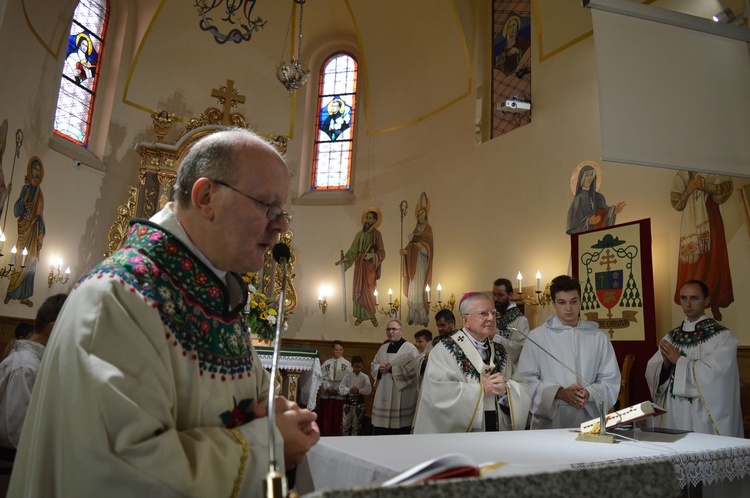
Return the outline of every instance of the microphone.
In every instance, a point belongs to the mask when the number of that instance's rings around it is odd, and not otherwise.
[[[269,449],[269,468],[264,485],[265,494],[267,498],[282,498],[287,496],[287,483],[286,476],[280,472],[276,455],[275,434],[275,393],[274,384],[278,375],[280,350],[281,327],[284,316],[285,291],[287,284],[287,263],[291,255],[291,250],[287,244],[280,242],[273,246],[272,251],[273,258],[282,268],[282,275],[277,312],[276,331],[275,335],[268,395],[268,427]]]
[[[291,251],[288,245],[282,242],[279,242],[273,246],[272,250],[272,254],[273,258],[276,262],[280,264],[284,264],[288,261],[291,256]]]
[[[579,433],[577,440],[614,443],[614,436],[606,434],[606,425],[604,399],[602,395],[594,388],[590,382],[555,356],[524,332],[514,327],[507,327],[508,330],[517,331],[529,341],[540,349],[556,362],[570,372],[587,387],[592,387],[591,391],[595,393],[599,401],[600,423],[599,434],[583,433]]]

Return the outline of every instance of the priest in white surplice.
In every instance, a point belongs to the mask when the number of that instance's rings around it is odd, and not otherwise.
[[[526,386],[522,379],[513,378],[513,368],[508,354],[503,346],[489,339],[496,334],[496,313],[492,297],[483,293],[471,293],[466,295],[459,306],[463,327],[439,343],[431,350],[422,384],[419,405],[414,426],[414,433],[442,433],[509,430],[523,430],[526,426],[530,402]]]
[[[261,269],[265,252],[289,226],[283,207],[288,197],[289,172],[281,156],[259,136],[246,130],[220,131],[196,142],[180,164],[176,181],[176,203],[169,203],[150,220],[134,220],[128,234],[116,252],[82,278],[74,287],[55,325],[43,359],[14,464],[9,496],[20,497],[156,497],[260,497],[269,467],[269,426],[265,406],[270,380],[250,342],[248,330],[241,315],[248,293],[240,274]],[[319,438],[315,414],[277,397],[276,440],[281,471],[296,465]]]
[[[551,286],[551,295],[557,315],[551,317],[541,326],[531,331],[522,351],[519,361],[519,375],[528,380],[532,416],[531,429],[578,428],[582,422],[599,417],[600,399],[603,399],[605,412],[612,408],[619,393],[621,376],[614,350],[609,337],[598,328],[598,324],[580,318],[581,296],[581,287],[579,282],[564,274],[553,279]],[[532,340],[587,381],[582,381],[539,348]]]
[[[646,376],[653,400],[668,411],[656,421],[657,426],[725,436],[744,437],[740,400],[740,388],[737,358],[738,341],[732,332],[704,314],[706,307],[710,305],[709,289],[702,281],[692,280],[685,283],[680,290],[681,305],[686,317],[681,325],[668,333],[647,365]]]
[[[371,365],[371,375],[375,380],[376,388],[372,414],[372,422],[375,435],[408,434],[411,430],[416,404],[417,383],[416,378],[409,367],[410,363],[417,355],[416,347],[402,338],[403,332],[401,323],[397,320],[390,320],[386,327],[387,340],[379,349]]]

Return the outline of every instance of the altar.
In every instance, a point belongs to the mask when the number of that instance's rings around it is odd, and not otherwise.
[[[596,478],[586,483],[587,490],[596,492],[596,486],[625,486],[625,478],[632,481],[615,496],[642,496],[640,485],[646,486],[644,468],[667,463],[672,469],[670,479],[679,488],[702,486],[703,497],[750,496],[750,440],[694,433],[676,435],[636,431],[636,440],[607,444],[576,441],[576,433],[567,429],[425,435],[324,437],[310,451],[298,471],[297,491],[345,490],[352,497],[351,490],[368,488],[420,463],[448,453],[459,453],[468,456],[480,467],[485,466],[493,469],[483,474],[480,481],[490,480],[474,487],[498,485],[507,489],[509,479],[514,477],[560,484],[567,476],[599,469],[611,473],[603,480]],[[472,487],[470,480],[462,479],[466,486]],[[634,476],[626,477],[640,466]],[[569,491],[571,496],[582,493]]]
[[[279,360],[279,369],[284,378],[282,393],[289,399],[311,410],[315,409],[318,391],[322,383],[322,373],[318,350],[313,349],[281,348]],[[255,349],[265,370],[271,370],[273,358],[273,347],[255,345]]]

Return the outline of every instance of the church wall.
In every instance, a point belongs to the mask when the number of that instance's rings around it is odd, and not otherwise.
[[[566,214],[572,198],[569,186],[571,171],[582,161],[600,158],[598,102],[592,38],[587,39],[540,63],[534,52],[533,123],[492,141],[477,144],[474,133],[476,106],[474,92],[430,117],[386,133],[368,134],[366,113],[399,113],[399,105],[386,101],[368,102],[367,86],[377,79],[362,80],[353,204],[328,206],[289,204],[297,261],[295,268],[299,307],[291,318],[287,337],[300,340],[344,340],[376,343],[384,339],[382,314],[377,329],[367,322],[355,328],[351,317],[344,323],[341,296],[341,273],[334,264],[341,249],[347,249],[360,225],[361,212],[374,205],[383,211],[382,231],[387,254],[379,284],[381,306],[386,302],[388,286],[398,297],[400,237],[399,204],[404,199],[410,205],[403,223],[404,236],[415,227],[414,207],[422,190],[431,200],[430,221],[435,234],[433,297],[440,281],[444,300],[453,292],[458,300],[466,290],[489,290],[494,279],[504,275],[512,280],[520,269],[528,286],[539,269],[545,282],[569,270],[570,239],[565,233]],[[128,186],[135,182],[139,160],[132,148],[137,141],[153,139],[148,113],[123,101],[130,76],[148,74],[159,64],[183,70],[186,64],[197,77],[142,81],[128,92],[129,97],[148,97],[154,106],[191,116],[216,103],[209,92],[230,77],[225,59],[188,53],[164,59],[144,56],[136,71],[130,67],[148,25],[139,2],[129,2],[130,11],[120,13],[133,22],[118,28],[119,71],[105,75],[114,91],[110,116],[104,125],[100,158],[106,169],[105,173],[90,167],[74,168],[70,157],[48,147],[60,60],[49,56],[27,29],[19,2],[9,2],[5,8],[0,43],[20,49],[2,51],[0,64],[14,70],[0,79],[0,120],[8,118],[11,134],[20,126],[26,137],[13,179],[13,203],[23,183],[23,171],[31,155],[40,156],[45,166],[44,192],[47,235],[35,282],[34,305],[49,295],[66,289],[101,258],[117,205],[126,200]],[[668,197],[675,171],[600,161],[603,172],[602,190],[609,203],[628,201],[619,223],[650,217],[652,227],[657,337],[676,325],[683,315],[673,300],[681,213],[671,208]],[[747,308],[750,286],[741,276],[750,272],[750,237],[740,209],[737,191],[722,207],[734,284],[735,304],[723,310],[723,322],[735,332],[742,344],[750,344],[750,331],[740,326],[750,319]],[[289,115],[287,95],[257,95],[252,80],[261,64],[239,74],[235,85],[253,108],[252,122],[261,131],[278,132],[279,117]],[[308,160],[301,147],[313,124],[304,108],[315,88],[313,79],[295,99],[293,138],[287,157],[295,176],[292,198],[301,195],[298,186]],[[47,289],[48,257],[57,252],[74,273],[70,283]],[[0,306],[0,315],[31,319],[37,310],[13,302]],[[307,18],[310,51],[331,41]],[[325,316],[317,307],[319,286],[330,285],[329,308]],[[274,62],[261,77],[271,81],[277,55],[276,49],[264,58]],[[11,145],[2,160],[7,183],[12,161]],[[16,237],[15,223],[9,216],[7,251]],[[466,69],[445,68],[446,77],[466,77]],[[351,270],[347,274],[348,309],[351,314]],[[418,326],[405,326],[405,337],[411,340]],[[347,28],[341,15],[337,20],[337,36]],[[549,307],[538,311],[540,319],[553,312]],[[735,178],[735,189],[749,180]],[[2,280],[0,290],[3,296],[8,280]],[[346,41],[356,40],[349,31]]]

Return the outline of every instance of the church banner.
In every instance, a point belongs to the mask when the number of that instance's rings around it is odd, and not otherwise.
[[[599,324],[599,328],[611,338],[620,365],[627,354],[636,354],[636,359],[631,376],[633,380],[644,376],[646,362],[656,350],[655,314],[651,244],[650,220],[646,219],[571,235],[572,277],[580,281],[582,289],[581,304],[581,316]],[[639,387],[635,393],[636,399],[648,399],[648,392],[639,392]],[[632,382],[636,387],[646,383]]]

